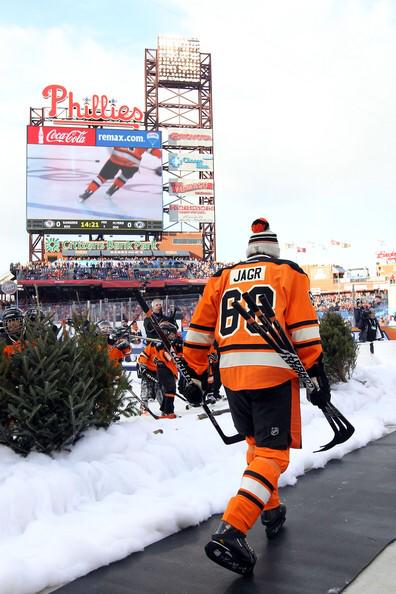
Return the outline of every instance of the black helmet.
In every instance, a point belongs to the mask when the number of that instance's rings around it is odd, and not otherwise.
[[[96,325],[98,330],[100,334],[108,336],[112,333],[113,329],[113,328],[110,321],[106,320],[101,320]]]
[[[23,313],[19,308],[15,307],[10,307],[4,311],[2,320],[4,329],[6,333],[10,336],[20,336],[22,332],[23,328],[23,323],[24,317]],[[13,322],[19,322],[19,325],[18,325]]]
[[[163,320],[159,325],[162,330],[166,336],[173,334],[177,335],[178,329],[176,325],[168,321]]]
[[[24,315],[25,319],[30,320],[28,321],[33,322],[44,319],[44,315],[42,311],[38,308],[34,306],[30,306],[25,312]]]

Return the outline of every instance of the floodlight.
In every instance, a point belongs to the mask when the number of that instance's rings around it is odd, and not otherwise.
[[[185,82],[198,82],[200,79],[200,44],[198,39],[190,38],[163,36],[159,35],[157,47],[158,75],[159,80]]]

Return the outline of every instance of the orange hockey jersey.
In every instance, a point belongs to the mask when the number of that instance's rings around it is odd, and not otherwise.
[[[139,167],[141,161],[144,153],[148,152],[154,156],[159,157],[162,155],[160,149],[135,148],[121,147],[114,147],[110,159],[112,162],[121,167]]]
[[[279,322],[285,328],[305,367],[310,368],[322,353],[317,316],[309,295],[309,279],[302,269],[294,262],[263,256],[255,256],[245,261],[223,269],[210,278],[194,313],[187,334],[183,350],[185,359],[188,365],[200,374],[207,370],[209,349],[215,338],[219,346],[221,380],[224,385],[233,390],[256,389],[274,386],[296,377],[295,373],[261,337],[248,329],[245,320],[241,318],[231,305],[234,300],[241,301],[243,306],[242,293],[248,291],[257,304],[260,295],[265,294],[274,309]]]
[[[158,353],[153,342],[149,342],[144,349],[140,354],[138,358],[138,363],[139,365],[147,367],[147,369],[155,373],[156,373],[157,369],[157,365],[155,361]]]
[[[10,344],[8,344],[3,348],[3,352],[7,357],[11,357],[13,355],[18,352],[22,352],[23,351],[25,347],[23,346],[27,344],[28,343],[22,343],[22,342],[18,340]]]

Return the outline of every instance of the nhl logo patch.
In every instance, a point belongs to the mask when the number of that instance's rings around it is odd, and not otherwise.
[[[277,427],[271,427],[271,436],[275,437],[275,436],[279,435],[279,428]]]

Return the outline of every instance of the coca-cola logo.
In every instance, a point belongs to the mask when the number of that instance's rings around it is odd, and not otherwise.
[[[87,137],[87,131],[81,130],[74,130],[65,132],[55,129],[51,129],[47,134],[45,138],[45,143],[52,143],[75,144],[85,144]]]

